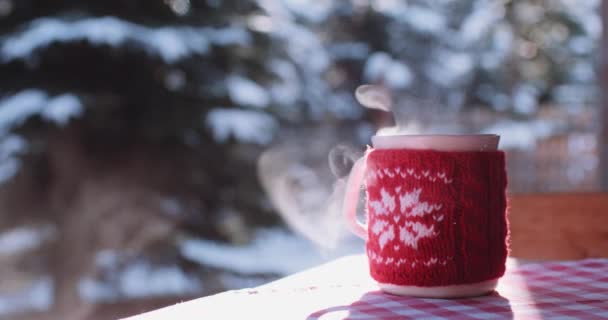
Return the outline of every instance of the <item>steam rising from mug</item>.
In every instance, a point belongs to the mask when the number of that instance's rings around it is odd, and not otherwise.
[[[401,105],[397,108],[394,103],[394,99],[392,94],[386,87],[378,85],[360,85],[355,92],[355,96],[358,102],[366,108],[384,111],[390,113],[394,121],[395,127],[380,128],[376,134],[379,135],[388,135],[408,133],[414,123],[410,111],[414,108],[418,110],[434,105],[432,101],[416,97],[410,94],[401,96],[400,99]]]
[[[355,94],[356,100],[364,106],[371,109],[377,109],[389,112],[391,112],[393,108],[393,103],[392,99],[391,94],[387,89],[381,86],[375,85],[361,85],[356,89]]]
[[[352,238],[341,215],[346,183],[353,163],[363,156],[363,147],[357,148],[338,143],[337,137],[340,130],[336,128],[329,131],[320,129],[310,131],[305,135],[300,134],[290,138],[285,138],[286,143],[274,147],[263,153],[258,162],[258,173],[260,181],[274,207],[293,230],[305,236],[321,246],[327,248],[335,247],[346,237]],[[355,94],[357,101],[367,108],[390,112],[395,119],[396,126],[384,132],[392,133],[403,131],[407,126],[407,111],[395,108],[391,92],[383,86],[373,85],[362,85],[357,88]],[[420,105],[423,101],[411,98],[410,105]]]
[[[346,179],[354,162],[362,156],[362,152],[342,144],[331,148],[330,144],[318,148],[301,148],[302,143],[290,143],[273,147],[262,154],[258,162],[258,172],[260,181],[270,200],[285,221],[292,229],[308,238],[323,248],[332,249],[337,247],[346,237],[353,238],[344,225],[341,208],[345,189]],[[313,153],[310,149],[318,149]]]
[[[382,127],[376,133],[376,135],[387,135],[432,133],[436,134],[445,133],[458,134],[463,130],[454,125],[454,118],[434,97],[433,92],[396,92],[395,95],[385,87],[380,85],[360,85],[355,92],[355,96],[358,102],[366,108],[384,111],[390,114],[394,121],[394,126]],[[437,127],[432,125],[440,122],[444,122],[441,126]],[[452,123],[449,127],[444,124],[447,122]],[[398,103],[393,102],[397,99]]]

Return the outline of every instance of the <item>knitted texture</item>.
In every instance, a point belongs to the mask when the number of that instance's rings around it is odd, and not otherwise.
[[[368,151],[366,177],[368,228],[368,239],[366,247],[372,276],[377,282],[401,285],[426,287],[476,283],[501,277],[504,273],[507,254],[506,187],[507,182],[504,151],[446,152],[427,150],[389,149],[378,149]]]

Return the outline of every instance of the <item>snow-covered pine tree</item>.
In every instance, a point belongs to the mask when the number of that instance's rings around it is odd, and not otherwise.
[[[14,265],[34,259],[48,266],[31,265],[34,274],[51,268],[57,309],[74,310],[82,299],[95,301],[114,298],[95,295],[95,291],[78,292],[80,280],[97,276],[99,252],[111,250],[114,272],[129,259],[144,260],[146,249],[153,245],[152,260],[171,265],[181,259],[173,246],[175,235],[183,233],[231,242],[245,242],[255,225],[275,224],[278,220],[265,203],[256,175],[256,156],[271,141],[279,126],[279,101],[293,105],[295,101],[281,85],[280,77],[293,68],[287,60],[274,60],[283,55],[282,43],[264,32],[264,11],[253,1],[53,1],[22,1],[0,0],[0,179],[3,184],[0,229],[5,231],[20,225],[32,226],[33,231],[53,229],[49,250],[19,256]],[[129,297],[138,294],[123,291],[118,279],[105,281],[114,294]],[[185,290],[158,294],[182,294],[201,291],[193,282]],[[210,280],[207,289],[213,291],[225,288],[216,280]],[[198,275],[214,274],[203,270]]]
[[[341,75],[341,86],[352,87],[352,83],[369,82],[383,83],[395,90],[399,98],[409,96],[421,102],[431,100],[439,110],[458,110],[464,107],[488,107],[522,118],[534,115],[540,104],[555,104],[569,107],[593,104],[597,100],[596,75],[593,68],[601,27],[597,1],[497,1],[481,0],[461,2],[455,1],[388,1],[379,0],[336,4],[317,27],[324,36],[330,52],[337,58],[332,66],[333,73]],[[406,111],[415,116],[419,108],[414,101]]]

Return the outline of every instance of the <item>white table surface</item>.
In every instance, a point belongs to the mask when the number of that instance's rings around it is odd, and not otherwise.
[[[311,310],[317,310],[341,303],[347,304],[361,294],[356,288],[365,287],[376,287],[373,281],[369,276],[367,261],[365,255],[353,255],[343,257],[324,264],[266,284],[259,287],[229,291],[185,302],[128,318],[129,320],[192,319],[260,319],[260,317],[267,319],[306,319]],[[322,295],[310,294],[310,291],[318,287],[331,288],[333,292],[331,302]],[[508,259],[507,268],[514,267],[518,262],[513,259]]]

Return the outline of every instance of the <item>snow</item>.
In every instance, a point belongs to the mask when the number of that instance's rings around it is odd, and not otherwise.
[[[500,111],[506,111],[511,105],[511,100],[510,96],[487,84],[481,84],[478,88],[476,94],[481,100],[486,102],[490,104],[495,110]]]
[[[96,266],[111,274],[110,280],[105,281],[88,277],[82,278],[78,284],[79,295],[87,301],[95,303],[111,301],[117,298],[139,298],[153,296],[182,295],[195,294],[202,291],[202,285],[196,276],[188,274],[175,265],[155,265],[143,260],[132,262],[123,267],[120,266],[120,253],[107,250],[98,252],[96,258]]]
[[[342,251],[324,254],[311,242],[281,229],[265,229],[257,232],[252,242],[244,246],[234,246],[227,244],[223,244],[207,240],[197,240],[191,239],[183,240],[179,246],[181,252],[185,257],[202,264],[225,269],[244,274],[265,274],[269,273],[281,275],[288,275],[311,267],[345,254],[362,251],[362,247],[358,242],[356,246],[348,247],[342,247]]]
[[[153,266],[144,262],[138,262],[130,265],[118,274],[118,279],[117,288],[109,284],[89,278],[82,278],[78,285],[79,292],[82,298],[89,302],[99,302],[110,301],[116,297],[133,298],[138,298],[154,296],[181,295],[195,294],[201,292],[202,285],[196,277],[188,275],[176,266]]]
[[[292,13],[285,5],[282,1],[270,0],[257,0],[257,4],[261,7],[266,14],[271,17],[276,21],[281,20],[290,21],[294,18]]]
[[[279,59],[273,59],[270,63],[269,67],[275,74],[280,79],[272,84],[269,90],[273,100],[286,107],[293,107],[294,104],[300,96],[301,92],[301,85],[297,70],[296,70],[295,66],[287,61]]]
[[[107,45],[115,47],[128,42],[133,42],[144,47],[151,54],[157,55],[169,64],[191,55],[207,53],[210,45],[226,46],[231,45],[241,45],[245,46],[251,44],[251,35],[244,27],[236,25],[223,28],[199,28],[171,26],[155,28],[148,27],[129,22],[113,17],[95,17],[71,21],[66,21],[56,18],[41,18],[33,21],[21,32],[6,39],[0,49],[0,58],[7,61],[29,57],[37,50],[56,42],[70,42],[86,40],[95,45]]]
[[[538,90],[534,87],[530,85],[522,84],[516,88],[512,98],[514,110],[519,113],[529,115],[533,113],[537,110],[538,104]]]
[[[295,84],[300,92],[295,99],[288,98],[283,100],[301,100],[299,105],[294,106],[299,109],[303,106],[308,117],[312,119],[319,119],[326,113],[327,97],[333,94],[326,80],[326,72],[332,62],[330,53],[326,48],[323,40],[310,24],[304,15],[323,14],[317,6],[323,7],[327,5],[329,9],[336,9],[331,1],[325,1],[321,3],[312,5],[304,1],[298,0],[292,1],[288,4],[284,1],[259,0],[258,3],[272,21],[272,37],[277,41],[282,41],[287,55],[286,61],[297,68],[297,80]],[[282,117],[289,118],[296,114],[300,114],[299,110],[293,111],[295,107],[284,104],[278,111]],[[273,98],[280,92],[280,87],[275,90],[271,87]],[[279,99],[284,99],[280,96],[276,101],[280,103]],[[303,24],[300,20],[306,20]],[[314,12],[303,12],[301,10]]]
[[[507,54],[511,49],[513,42],[513,32],[511,27],[507,23],[502,23],[496,27],[492,40],[494,48],[502,54]]]
[[[339,119],[359,119],[363,113],[364,109],[359,107],[357,102],[351,92],[344,91],[340,92],[335,92],[333,96],[328,97],[327,107],[328,111],[335,115]]]
[[[247,31],[245,26],[239,25],[232,25],[227,27],[219,28],[205,28],[201,31],[207,38],[212,43],[219,46],[230,46],[234,45],[243,46],[248,46],[252,44],[252,39],[251,34]]]
[[[0,143],[0,158],[4,158],[9,157],[18,153],[23,152],[27,149],[27,143],[25,139],[19,136],[14,134],[9,135],[4,137],[4,139]]]
[[[505,14],[504,4],[498,2],[476,1],[473,9],[463,22],[460,31],[460,35],[465,43],[471,44],[480,40],[487,32],[491,30],[491,27],[503,18]]]
[[[250,79],[236,75],[231,75],[226,79],[226,84],[231,100],[236,104],[242,106],[249,106],[257,108],[266,108],[270,102],[270,96],[266,89]]]
[[[568,43],[568,47],[576,54],[584,55],[587,54],[591,54],[595,48],[596,44],[594,40],[588,37],[580,36],[572,37]]]
[[[15,176],[21,167],[21,164],[19,160],[11,157],[12,158],[3,159],[0,163],[0,183],[2,183],[6,182]]]
[[[172,0],[168,1],[165,1],[165,3],[168,3],[173,11],[178,15],[182,16],[188,13],[190,9],[190,0]]]
[[[378,83],[378,82],[382,82],[395,89],[402,89],[408,87],[412,82],[414,77],[408,66],[401,62],[395,60],[386,53],[384,52],[374,52],[368,59],[365,64],[363,73],[366,81]]]
[[[25,150],[27,146],[26,140],[14,134],[8,134],[11,130],[21,125],[29,118],[35,115],[39,115],[44,119],[62,126],[66,125],[70,119],[81,115],[83,111],[83,107],[79,98],[72,94],[67,93],[53,97],[49,97],[44,91],[36,89],[27,89],[0,100],[0,183],[5,182],[14,176],[20,168],[20,161],[14,155]]]
[[[290,39],[288,43],[288,52],[293,61],[297,61],[307,71],[321,73],[327,69],[330,66],[331,60],[318,36],[309,30],[295,25],[292,25],[284,29],[283,37]]]
[[[53,302],[53,284],[50,277],[42,277],[33,282],[25,289],[18,292],[14,292],[7,294],[0,291],[0,315],[5,315],[20,312],[24,310],[29,310],[44,311],[49,310]]]
[[[552,96],[555,101],[566,105],[570,104],[576,106],[586,103],[596,103],[598,94],[597,87],[591,87],[587,85],[575,84],[566,84],[560,85],[554,87],[552,91]]]
[[[467,53],[447,50],[438,50],[435,55],[435,57],[431,63],[427,65],[426,72],[429,78],[430,78],[436,83],[446,87],[450,87],[455,85],[465,77],[473,70],[474,64],[473,58],[469,55]]]
[[[420,32],[437,33],[444,31],[447,23],[445,17],[435,11],[431,9],[419,6],[409,6],[405,12],[405,16],[402,17],[410,26]]]
[[[29,117],[40,112],[47,100],[47,96],[43,91],[34,89],[27,89],[29,90],[24,90],[8,98],[0,100],[0,132],[6,133],[12,128],[21,124]]]
[[[325,106],[327,96],[331,95],[332,93],[325,78],[325,73],[331,64],[331,59],[320,38],[316,34],[305,28],[289,23],[282,23],[278,29],[277,36],[285,41],[289,58],[297,65],[302,81],[302,85],[303,91],[301,95],[308,108],[308,115],[313,119],[320,119],[326,111]]]
[[[66,125],[70,119],[79,117],[83,112],[82,104],[78,97],[72,94],[63,94],[49,99],[46,108],[43,109],[41,114],[43,118],[56,123],[61,126]]]
[[[319,23],[325,20],[331,11],[334,5],[334,1],[330,0],[316,0],[313,5],[307,0],[282,0],[284,6],[294,14],[307,20],[314,23]]]
[[[384,77],[385,83],[391,87],[396,89],[400,89],[408,87],[411,83],[414,77],[412,73],[408,67],[403,62],[393,61],[389,68],[387,69]]]
[[[22,124],[30,117],[39,113],[45,119],[62,126],[66,124],[70,118],[78,117],[82,114],[83,110],[82,104],[79,98],[72,94],[64,94],[50,98],[46,93],[41,90],[35,89],[26,89],[0,101],[0,132],[7,133],[12,129]]]
[[[595,78],[595,70],[594,66],[591,62],[587,61],[577,61],[572,67],[570,71],[570,76],[574,82],[592,82]]]
[[[115,251],[105,249],[107,250],[102,250],[98,252],[97,253],[95,257],[95,265],[103,269],[106,269],[115,267],[119,263],[120,257],[119,253]]]
[[[544,120],[521,121],[509,120],[502,120],[484,129],[481,133],[494,134],[500,135],[500,148],[505,149],[530,149],[535,147],[537,141],[550,136],[560,129],[560,125],[557,123]]]
[[[158,53],[165,61],[169,63],[174,62],[182,58],[187,56],[192,52],[196,52],[201,54],[207,52],[207,44],[205,40],[193,41],[194,44],[198,42],[199,46],[191,46],[185,38],[184,40],[186,34],[190,34],[187,32],[178,33],[176,30],[167,28],[162,28],[160,29],[146,32],[146,36],[135,38],[149,48],[150,51]]]
[[[0,141],[0,184],[7,181],[16,175],[21,166],[21,163],[17,156],[26,150],[28,146],[26,141],[21,137],[14,134],[9,134]]]
[[[407,3],[401,0],[376,0],[371,2],[372,7],[378,12],[386,14],[394,13],[395,15],[400,14],[398,15],[404,14],[405,10],[407,10]]]
[[[238,142],[251,143],[262,145],[268,144],[273,138],[275,132],[278,128],[278,124],[272,116],[258,111],[227,108],[215,108],[208,112],[206,120],[206,126],[211,130],[214,137],[217,141],[222,143],[227,141],[231,137],[235,138]]]
[[[5,255],[11,255],[18,254],[35,249],[39,247],[54,235],[54,229],[49,226],[44,226],[42,227],[18,227],[2,233],[0,233],[0,256]]]
[[[241,276],[233,274],[227,274],[220,274],[219,278],[225,288],[230,289],[236,289],[251,288],[259,286],[267,283],[269,279],[265,278],[253,278],[249,276]]]
[[[591,0],[580,0],[576,1],[570,0],[562,0],[561,3],[564,7],[562,12],[569,15],[580,24],[585,32],[593,39],[598,39],[601,37],[602,29],[602,25],[601,18],[598,13],[601,1]]]
[[[176,266],[167,266],[155,267],[146,263],[143,262],[130,265],[120,276],[120,292],[127,297],[142,297],[154,295],[168,295],[172,294],[179,295],[189,293],[195,293],[200,291],[201,285],[195,277],[189,276],[184,273]]]
[[[104,283],[91,278],[82,278],[78,283],[78,291],[81,298],[85,301],[93,303],[105,301],[110,301],[116,297],[116,293],[110,284]]]
[[[445,30],[447,22],[445,17],[433,9],[417,5],[408,5],[405,1],[385,0],[377,0],[372,3],[373,8],[378,12],[407,24],[416,31],[423,33],[439,33]]]
[[[482,67],[486,69],[495,69],[500,67],[509,54],[510,54],[513,42],[513,32],[510,26],[506,23],[502,23],[497,26],[492,34],[492,49],[482,53],[481,62]]]
[[[272,32],[274,29],[274,21],[269,17],[265,15],[251,15],[247,20],[247,24],[250,29],[258,32],[265,33]]]

